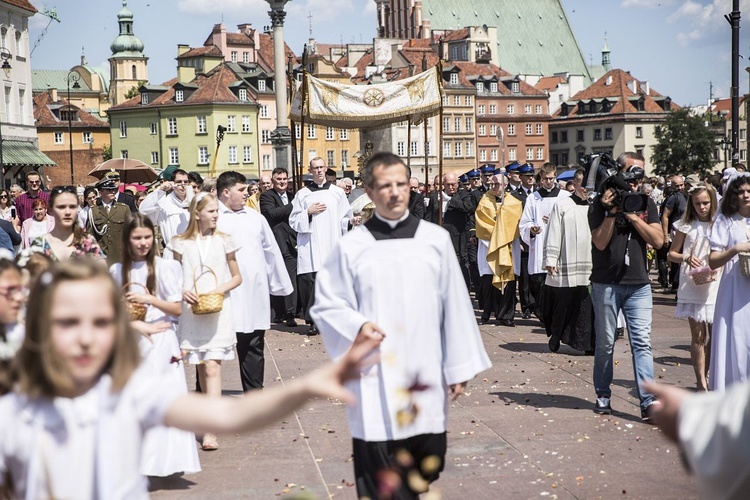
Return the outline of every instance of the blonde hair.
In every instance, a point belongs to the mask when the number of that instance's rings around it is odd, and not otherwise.
[[[688,192],[688,198],[684,215],[683,213],[682,221],[686,223],[692,222],[698,219],[698,217],[692,202],[693,197],[704,192],[708,193],[710,201],[710,207],[708,216],[710,221],[712,220],[718,208],[717,196],[715,188],[710,184],[702,182],[690,188]]]
[[[112,376],[112,391],[117,392],[123,388],[141,361],[136,335],[130,328],[128,314],[118,288],[104,266],[88,258],[72,258],[65,262],[55,264],[45,271],[33,285],[29,298],[26,322],[26,333],[23,343],[14,360],[14,369],[18,383],[18,391],[32,398],[45,397],[70,397],[75,395],[75,384],[64,362],[53,346],[51,335],[52,326],[51,313],[57,289],[61,283],[69,282],[94,281],[101,285],[102,293],[109,295],[114,311],[115,342],[103,372]]]
[[[178,238],[185,239],[194,239],[199,233],[198,221],[197,214],[207,206],[212,201],[216,201],[217,197],[210,193],[205,191],[201,191],[194,196],[190,204],[189,212],[190,214],[190,219],[186,230],[182,233],[174,237]]]

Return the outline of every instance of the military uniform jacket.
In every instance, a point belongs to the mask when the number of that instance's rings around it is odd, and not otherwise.
[[[129,207],[122,203],[114,202],[111,209],[107,210],[103,205],[95,205],[90,210],[87,226],[87,230],[95,237],[101,249],[107,256],[107,263],[109,266],[122,261],[122,237],[124,226],[128,216],[131,212]]]

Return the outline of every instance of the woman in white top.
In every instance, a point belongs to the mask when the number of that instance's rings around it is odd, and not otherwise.
[[[696,377],[696,383],[698,391],[706,391],[710,357],[710,339],[720,275],[708,268],[709,238],[713,217],[717,209],[717,200],[715,188],[708,184],[701,183],[689,189],[686,210],[681,220],[674,224],[675,233],[668,255],[668,261],[681,264],[675,318],[688,319],[691,333],[691,358]],[[706,282],[699,285],[694,281],[693,276],[701,282]],[[705,278],[709,276],[715,280],[710,282]]]
[[[14,225],[18,225],[17,212],[12,199],[9,191],[5,189],[0,189],[0,218],[14,223]]]
[[[182,271],[179,263],[156,256],[156,248],[154,242],[154,225],[148,217],[135,212],[127,221],[123,233],[123,263],[117,263],[110,267],[110,273],[121,288],[129,287],[124,297],[129,302],[147,306],[144,321],[150,324],[160,323],[164,331],[139,338],[139,347],[145,363],[151,365],[170,386],[170,393],[187,394],[187,386],[175,326],[177,319],[181,313],[182,289]],[[143,447],[141,469],[142,475],[165,477],[179,472],[192,473],[201,471],[194,434],[168,427],[157,427],[147,432]]]
[[[171,426],[192,432],[242,432],[269,424],[291,412],[311,397],[320,396],[352,401],[354,397],[343,388],[342,383],[358,374],[363,360],[383,339],[379,335],[351,349],[342,360],[278,388],[255,392],[242,398],[215,398],[194,394],[180,395],[148,364],[141,365],[137,339],[130,326],[126,308],[118,288],[104,268],[89,259],[76,259],[56,264],[43,274],[32,288],[27,317],[27,334],[15,360],[18,380],[13,392],[0,400],[0,496],[15,498],[147,498],[146,480],[139,472],[144,432],[157,425]]]
[[[198,365],[198,375],[201,387],[209,397],[221,396],[221,361],[234,359],[234,348],[236,341],[229,291],[240,285],[242,281],[235,255],[238,248],[229,236],[216,231],[216,223],[218,219],[218,202],[212,194],[202,192],[194,197],[189,207],[190,219],[185,232],[172,238],[167,245],[176,260],[182,264],[183,278],[183,301],[178,331],[181,342],[180,347],[186,354],[185,358],[188,363]],[[224,298],[221,311],[211,314],[195,315],[191,307],[198,302],[198,294],[222,294]],[[202,446],[204,450],[214,450],[219,447],[215,435],[206,434]]]
[[[96,188],[92,187],[88,187],[84,189],[83,201],[83,205],[79,210],[77,218],[79,226],[82,230],[85,230],[87,226],[88,218],[91,207],[95,206],[98,196]]]
[[[41,198],[36,198],[32,204],[33,216],[23,221],[21,230],[22,244],[22,248],[24,249],[29,247],[33,239],[43,236],[51,231],[54,227],[55,219],[47,214],[47,203]]]
[[[20,346],[23,339],[23,326],[18,323],[20,313],[24,297],[21,270],[12,260],[0,256],[0,397],[11,389],[10,378],[10,363]]]

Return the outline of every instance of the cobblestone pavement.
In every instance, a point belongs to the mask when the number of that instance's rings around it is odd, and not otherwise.
[[[641,421],[634,388],[632,363],[627,338],[616,342],[612,406],[615,414],[602,417],[591,412],[595,395],[592,386],[593,357],[580,354],[563,345],[558,353],[550,353],[542,326],[538,321],[517,319],[517,328],[486,325],[480,327],[493,367],[472,382],[465,396],[450,406],[447,467],[432,489],[446,499],[549,498],[696,498],[695,482],[684,470],[677,447],[667,441],[656,428]],[[317,399],[272,427],[252,434],[219,436],[220,450],[200,453],[202,473],[152,481],[153,497],[238,498],[355,498],[350,441],[343,405]],[[674,295],[654,294],[653,341],[655,374],[660,381],[694,388],[694,375],[690,364],[688,323],[673,319]],[[266,336],[266,386],[274,387],[315,368],[326,359],[320,338],[301,335],[304,327],[269,330]],[[225,394],[240,396],[240,386],[237,362],[226,363],[223,375]],[[194,383],[193,370],[188,370],[189,385]]]

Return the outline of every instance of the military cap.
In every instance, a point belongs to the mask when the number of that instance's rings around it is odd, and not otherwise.
[[[534,166],[530,163],[525,163],[527,164],[522,165],[518,170],[521,175],[533,175],[535,172]]]
[[[117,185],[114,179],[106,177],[96,183],[95,187],[98,189],[114,189],[112,190],[117,189]]]
[[[482,166],[479,170],[480,170],[481,174],[489,175],[493,175],[495,171],[496,170],[495,165],[489,164],[487,164]]]
[[[479,178],[480,176],[480,171],[476,169],[473,169],[471,170],[464,175],[466,175],[468,179],[472,179]]]

